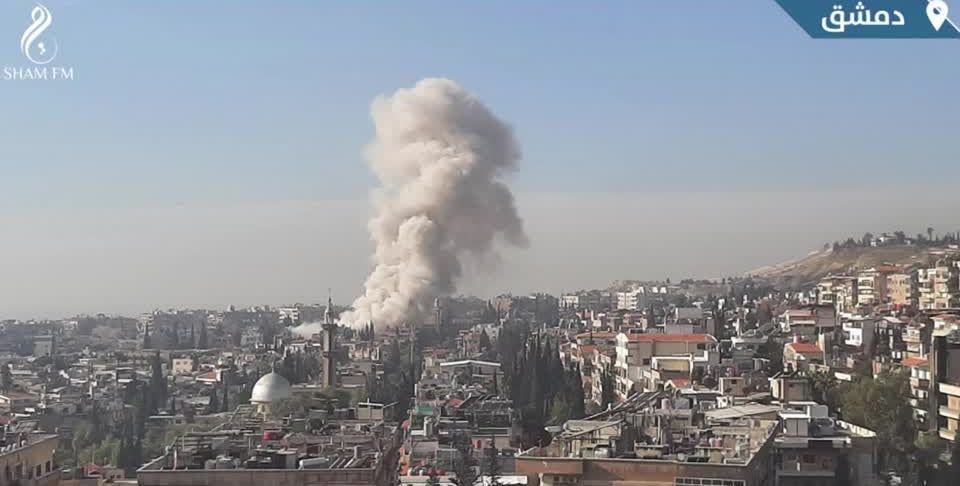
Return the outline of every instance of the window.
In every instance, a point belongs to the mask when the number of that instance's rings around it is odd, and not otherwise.
[[[802,462],[805,464],[814,464],[816,461],[816,456],[812,454],[804,454],[802,457]]]
[[[643,358],[642,361],[642,365],[650,365],[651,360],[649,359],[651,358]]]
[[[696,349],[700,350],[704,350],[706,349],[706,345],[702,343],[700,343],[696,345]]]
[[[42,465],[37,465],[35,469],[36,470],[35,475],[37,477],[39,477],[43,475]]]
[[[51,472],[52,468],[52,461],[48,460],[47,462],[46,460],[45,469],[46,473],[47,473]]]

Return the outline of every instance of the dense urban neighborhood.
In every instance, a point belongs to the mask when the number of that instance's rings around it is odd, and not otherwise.
[[[827,244],[817,258],[840,262],[849,254],[906,248],[910,258],[871,265],[821,265],[827,274],[797,277],[797,263],[748,275],[705,280],[619,281],[604,289],[477,298],[448,296],[435,298],[432,310],[399,326],[340,322],[344,308],[332,302],[274,307],[157,310],[138,316],[86,315],[57,320],[0,322],[0,421],[4,430],[0,461],[4,486],[95,486],[114,482],[145,486],[364,485],[609,485],[744,486],[955,485],[960,471],[960,253],[955,235],[937,236],[931,231],[913,238],[898,232]]]

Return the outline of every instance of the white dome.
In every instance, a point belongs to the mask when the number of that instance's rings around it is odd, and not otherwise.
[[[291,386],[287,379],[275,372],[271,372],[258,380],[253,388],[250,401],[253,403],[271,403],[291,397]]]

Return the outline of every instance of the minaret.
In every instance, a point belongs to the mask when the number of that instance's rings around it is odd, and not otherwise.
[[[324,315],[323,331],[322,336],[322,358],[323,362],[322,383],[323,387],[333,387],[336,383],[336,373],[334,355],[334,344],[335,334],[337,326],[332,317],[332,298],[328,293],[328,300]]]

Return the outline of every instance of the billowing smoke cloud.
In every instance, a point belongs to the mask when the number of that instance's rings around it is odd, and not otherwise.
[[[373,321],[378,328],[399,325],[424,316],[431,310],[435,296],[455,293],[465,257],[492,260],[496,244],[501,241],[514,246],[527,246],[527,240],[512,194],[502,178],[519,160],[520,152],[510,127],[496,117],[476,98],[450,79],[431,79],[420,80],[412,89],[402,89],[390,96],[376,98],[371,109],[376,135],[367,152],[368,162],[381,184],[372,197],[374,216],[367,227],[377,248],[373,257],[375,267],[365,282],[365,292],[353,302],[353,310],[342,315],[342,321],[357,327]]]

